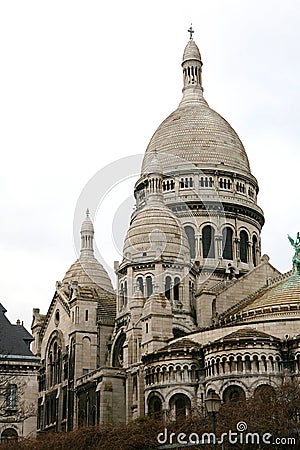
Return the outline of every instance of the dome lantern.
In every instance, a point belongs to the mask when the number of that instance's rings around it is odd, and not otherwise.
[[[201,55],[198,47],[193,39],[192,35],[194,32],[192,25],[188,31],[190,34],[190,38],[185,48],[183,55],[182,67],[183,69],[183,97],[182,102],[191,99],[195,99],[204,101],[203,97],[202,78],[202,64]]]
[[[153,157],[149,165],[148,172],[148,193],[147,204],[152,206],[156,204],[160,205],[164,205],[163,199],[162,188],[163,178],[161,166],[159,162],[158,157],[155,151]]]
[[[89,216],[90,214],[89,209],[87,209],[86,212],[86,217],[82,224],[81,231],[81,255],[84,256],[94,255],[93,241],[94,237],[94,229],[93,224]]]

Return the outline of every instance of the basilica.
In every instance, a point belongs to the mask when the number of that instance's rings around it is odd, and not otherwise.
[[[122,260],[115,264],[117,287],[114,291],[108,274],[94,255],[94,240],[93,213],[88,211],[82,223],[80,256],[70,267],[61,281],[57,282],[54,295],[45,315],[37,308],[33,309],[32,333],[33,337],[32,352],[39,362],[38,379],[37,432],[68,431],[78,427],[109,423],[125,423],[146,415],[170,420],[189,415],[194,408],[202,408],[207,394],[213,390],[223,403],[270,392],[279,384],[282,373],[300,376],[300,238],[291,239],[295,253],[290,273],[282,274],[270,263],[268,255],[261,255],[261,231],[265,221],[263,212],[258,203],[259,183],[252,173],[246,151],[238,135],[228,122],[208,105],[203,95],[201,55],[191,32],[182,59],[183,88],[181,104],[156,129],[146,149],[139,178],[133,188],[136,204],[124,242]]]

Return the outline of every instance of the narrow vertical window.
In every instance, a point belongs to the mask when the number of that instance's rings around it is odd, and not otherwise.
[[[257,237],[254,235],[252,239],[252,251],[253,265],[256,266],[257,266],[257,258],[258,244]]]
[[[208,225],[203,228],[202,233],[202,242],[203,254],[203,258],[215,258],[215,245],[214,232],[215,234],[213,227],[209,225]]]
[[[147,298],[151,296],[153,292],[153,289],[152,280],[151,276],[147,276],[146,279],[146,284]]]
[[[247,263],[248,261],[248,235],[246,231],[242,230],[240,234],[240,258],[241,262]]]
[[[143,279],[142,277],[138,277],[137,280],[137,284],[139,288],[139,289],[142,293],[144,296],[144,288]]]
[[[165,295],[170,301],[171,294],[170,296],[171,292],[170,293],[171,285],[171,277],[169,276],[167,276],[165,282]]]
[[[174,289],[173,287],[174,293],[174,301],[179,301],[179,285],[180,281],[179,277],[175,277],[174,282]]]
[[[233,260],[233,232],[231,228],[229,227],[225,227],[222,232],[222,239],[223,257],[224,259]]]
[[[184,227],[188,240],[190,250],[190,254],[191,258],[195,259],[195,233],[194,229],[190,226],[185,226],[187,227]]]
[[[15,384],[10,384],[7,386],[6,399],[6,407],[9,408],[16,408],[17,404],[17,385]]]

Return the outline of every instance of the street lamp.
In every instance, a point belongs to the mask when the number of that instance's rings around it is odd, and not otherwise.
[[[221,401],[219,396],[214,390],[210,390],[208,393],[207,397],[205,399],[205,403],[207,411],[211,417],[212,421],[212,430],[216,440],[216,414],[220,411]],[[215,450],[216,450],[216,441],[214,441],[213,448]]]

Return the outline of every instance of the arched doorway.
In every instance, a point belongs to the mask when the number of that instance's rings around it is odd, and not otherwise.
[[[4,430],[1,435],[1,443],[6,443],[12,440],[18,440],[18,434],[16,430],[12,428],[8,428]]]

